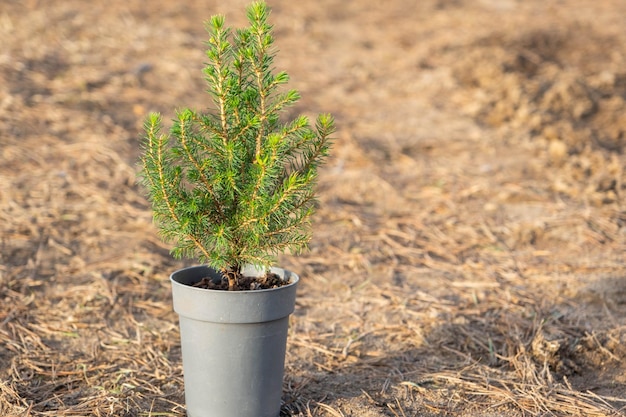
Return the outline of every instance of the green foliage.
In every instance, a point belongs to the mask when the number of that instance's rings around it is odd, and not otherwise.
[[[290,78],[285,72],[273,73],[274,58],[272,28],[268,23],[269,10],[263,2],[256,2],[247,7],[249,27],[234,31],[226,26],[224,16],[214,16],[205,24],[209,35],[206,66],[203,71],[213,106],[205,113],[186,109],[179,111],[168,134],[162,133],[162,120],[159,114],[150,114],[145,123],[142,181],[149,191],[155,219],[165,240],[177,242],[172,252],[174,256],[195,258],[225,272],[237,272],[244,263],[269,267],[278,253],[288,250],[297,252],[305,248],[310,238],[310,218],[314,208],[317,170],[328,154],[334,129],[333,118],[326,114],[318,116],[315,126],[311,127],[307,118],[300,116],[288,122],[281,122],[279,115],[301,97],[296,90],[281,91]]]

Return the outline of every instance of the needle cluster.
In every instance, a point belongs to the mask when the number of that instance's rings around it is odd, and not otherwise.
[[[189,109],[178,111],[168,134],[163,133],[161,114],[152,113],[147,117],[144,127],[142,166],[142,181],[149,193],[155,220],[165,240],[175,242],[173,256],[197,259],[225,273],[238,273],[246,263],[265,268],[273,263],[277,254],[289,250],[295,253],[305,248],[310,238],[310,219],[315,205],[315,188],[318,168],[328,154],[334,129],[333,118],[327,114],[319,115],[313,127],[305,115],[286,122],[279,117],[300,98],[298,91],[282,89],[289,79],[285,72],[275,72],[272,27],[268,22],[269,8],[262,2],[256,2],[247,7],[248,27],[234,31],[226,25],[222,15],[213,16],[205,25],[209,35],[206,66],[203,71],[212,104],[206,112],[200,112]]]

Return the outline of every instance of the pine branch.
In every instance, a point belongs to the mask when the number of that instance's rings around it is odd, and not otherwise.
[[[206,68],[205,72],[210,80],[209,84],[218,101],[219,113],[223,137],[224,142],[227,140],[227,132],[226,87],[226,82],[229,75],[229,71],[227,65],[228,56],[227,55],[230,51],[230,45],[227,38],[230,33],[229,28],[224,28],[225,18],[221,15],[217,15],[212,17],[209,25],[211,36],[208,43],[214,46],[207,52],[210,62],[210,66]]]
[[[183,196],[179,194],[175,196],[172,191],[166,171],[168,164],[164,155],[166,152],[167,136],[160,134],[160,127],[161,120],[158,114],[153,113],[149,117],[146,129],[148,133],[148,146],[146,155],[145,164],[158,174],[158,178],[157,182],[150,174],[146,177],[149,185],[153,191],[153,199],[158,205],[161,200],[165,204],[169,217],[181,230],[185,230],[184,220],[180,218],[176,210],[176,202],[181,200]],[[197,248],[207,257],[208,253],[197,237],[192,234],[185,234],[185,237],[193,241]],[[174,181],[175,185],[179,181]]]
[[[190,125],[195,118],[195,114],[190,110],[186,110],[179,114],[179,118],[178,129],[173,130],[175,131],[185,152],[185,155],[197,172],[201,182],[206,190],[210,195],[212,199],[216,202],[216,207],[219,214],[219,220],[223,220],[224,214],[222,206],[220,201],[214,190],[214,186],[205,173],[205,167],[203,167],[195,154],[190,147],[189,143],[190,137],[190,133],[188,129],[188,124]]]

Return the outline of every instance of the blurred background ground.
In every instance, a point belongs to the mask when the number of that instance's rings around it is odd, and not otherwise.
[[[339,129],[333,154],[322,172],[311,252],[298,257],[282,256],[280,263],[303,277],[289,338],[283,416],[435,416],[626,415],[626,173],[626,3],[620,0],[444,0],[364,2],[272,0],[278,50],[277,68],[286,70],[304,97],[292,114],[334,113]],[[169,119],[177,107],[205,108],[202,74],[205,35],[202,21],[222,12],[233,26],[245,24],[244,1],[191,0],[187,2],[4,0],[0,6],[0,359],[0,416],[185,416],[177,319],[171,308],[168,274],[185,263],[172,260],[152,225],[150,209],[136,179],[141,126],[147,111],[160,111]]]

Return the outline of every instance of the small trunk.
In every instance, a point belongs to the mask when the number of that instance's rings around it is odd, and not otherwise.
[[[228,290],[230,291],[234,291],[239,289],[238,280],[237,278],[239,274],[239,268],[228,268],[223,273],[228,280]]]

